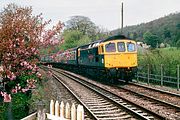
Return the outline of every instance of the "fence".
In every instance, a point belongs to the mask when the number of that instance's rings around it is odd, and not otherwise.
[[[164,69],[164,67],[161,63],[160,67],[160,71],[159,74],[152,74],[151,72],[150,65],[147,65],[147,68],[144,69],[147,69],[142,71],[140,70],[138,71],[136,76],[137,78],[137,82],[139,81],[146,82],[148,84],[155,84],[163,86],[174,87],[172,88],[177,88],[178,92],[179,91],[180,81],[179,83],[180,79],[180,66],[178,65],[177,64],[176,72],[176,76],[169,76],[165,74]]]
[[[58,100],[57,102],[56,100],[55,104],[53,100],[51,100],[50,105],[50,114],[46,113],[47,114],[47,118],[49,119],[64,120],[84,120],[84,111],[83,106],[79,105],[77,106],[77,110],[76,108],[74,102],[70,108],[69,102],[68,104],[67,102],[65,106],[63,101],[59,104]]]
[[[63,101],[59,104],[59,102],[58,101],[54,102],[55,101],[51,100],[49,108],[50,109],[50,113],[46,113],[45,106],[45,105],[41,100],[38,104],[38,108],[37,112],[34,113],[20,120],[45,120],[46,118],[52,120],[84,120],[84,110],[83,106],[79,105],[78,104],[77,109],[74,103],[73,103],[70,108],[70,105],[67,101],[66,106]]]

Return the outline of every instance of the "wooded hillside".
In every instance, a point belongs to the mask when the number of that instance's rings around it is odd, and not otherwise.
[[[159,40],[158,41],[159,44],[163,42],[163,43],[170,44],[172,46],[177,46],[180,41],[180,13],[176,13],[163,17],[162,17],[158,19],[151,21],[147,23],[142,23],[137,25],[129,26],[124,27],[123,32],[123,34],[130,38],[135,39],[138,41],[144,41],[144,37],[143,37],[146,32],[150,32],[152,35],[156,35],[157,36]],[[116,34],[121,30],[113,30],[115,31],[111,31],[115,34]]]

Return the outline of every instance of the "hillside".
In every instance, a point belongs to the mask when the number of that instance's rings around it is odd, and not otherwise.
[[[163,17],[162,17],[158,19],[151,21],[147,23],[143,23],[136,25],[124,27],[123,32],[123,34],[130,38],[135,39],[139,41],[143,41],[143,35],[148,31],[155,35],[157,35],[161,40],[161,42],[170,44],[171,45],[176,45],[177,41],[180,40],[180,13],[176,13]],[[115,30],[111,32],[114,34],[117,34],[119,30]]]

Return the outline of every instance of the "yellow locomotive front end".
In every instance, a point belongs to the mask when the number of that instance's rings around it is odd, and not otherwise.
[[[104,44],[104,64],[106,68],[117,68],[115,69],[122,68],[128,68],[137,67],[137,51],[136,42],[132,40],[113,40],[115,41],[110,41],[102,43]]]
[[[105,41],[100,44],[99,47],[99,53],[102,54],[104,59],[103,60],[104,66],[109,77],[115,80],[120,79],[127,81],[125,82],[131,81],[137,71],[137,49],[136,42],[132,40],[126,39],[114,39],[106,41]]]

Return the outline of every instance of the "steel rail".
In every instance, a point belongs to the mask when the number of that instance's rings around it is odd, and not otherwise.
[[[148,86],[138,84],[133,82],[129,82],[129,84],[136,86],[138,86],[151,90],[158,92],[159,92],[170,95],[176,97],[180,97],[180,94],[173,93],[168,91],[160,90],[162,89],[152,88]]]
[[[165,101],[155,98],[152,97],[141,93],[136,92],[126,88],[122,87],[117,87],[133,93],[139,96],[141,96],[149,99],[157,102],[168,106],[169,107],[171,107],[177,109],[179,112],[180,110],[180,106],[172,104],[173,103],[169,103]]]

